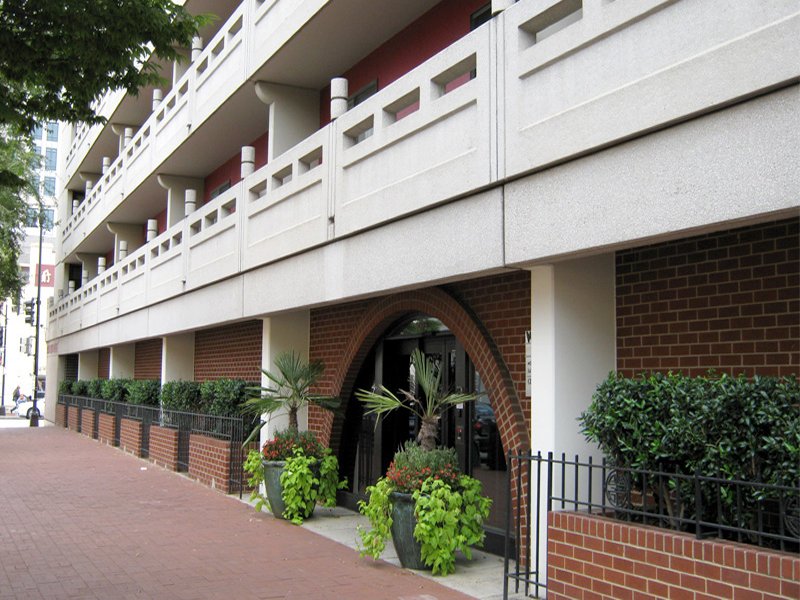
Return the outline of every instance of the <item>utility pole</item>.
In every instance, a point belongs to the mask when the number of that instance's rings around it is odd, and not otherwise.
[[[34,382],[32,390],[33,398],[33,407],[30,422],[30,427],[39,427],[39,413],[37,405],[38,375],[39,344],[40,328],[41,283],[41,270],[43,235],[43,209],[41,199],[38,200],[38,218],[39,232],[38,255],[37,273],[36,277],[37,285],[37,292],[35,308],[35,332],[34,355],[34,366],[33,370]]]

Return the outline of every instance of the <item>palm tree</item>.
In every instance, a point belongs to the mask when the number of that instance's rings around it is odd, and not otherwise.
[[[289,421],[288,430],[298,432],[298,410],[311,403],[328,409],[336,409],[340,403],[339,398],[312,394],[310,390],[316,384],[324,369],[323,363],[319,361],[305,361],[293,351],[279,353],[274,360],[276,372],[261,370],[269,381],[269,385],[251,388],[257,395],[246,401],[244,411],[255,415],[271,414],[280,409],[286,409]],[[266,423],[260,420],[244,444],[249,443]]]
[[[441,390],[441,371],[420,349],[415,349],[410,357],[414,368],[413,373],[409,378],[410,387],[416,391],[400,390],[401,399],[382,385],[379,393],[362,389],[356,392],[356,397],[367,406],[367,414],[374,414],[380,417],[399,408],[406,408],[419,417],[421,424],[417,440],[423,450],[434,450],[436,446],[436,437],[438,422],[443,412],[450,406],[472,401],[476,398],[476,394],[454,393],[446,393]]]

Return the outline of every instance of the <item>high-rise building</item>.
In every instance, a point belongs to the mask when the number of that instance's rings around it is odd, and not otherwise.
[[[608,371],[679,370],[690,373],[790,374],[800,367],[798,273],[800,40],[796,2],[661,0],[505,0],[185,1],[189,10],[220,13],[178,64],[161,66],[168,85],[134,95],[112,92],[98,106],[106,125],[67,127],[61,141],[55,300],[48,314],[48,412],[55,408],[55,380],[122,377],[197,380],[233,377],[257,381],[279,351],[293,349],[326,363],[320,393],[341,395],[345,409],[335,416],[312,408],[301,421],[321,434],[338,455],[353,498],[375,479],[414,424],[399,416],[376,426],[352,397],[356,388],[404,387],[412,348],[421,348],[442,366],[446,386],[479,393],[478,403],[451,411],[441,428],[441,443],[455,446],[466,469],[482,480],[495,502],[489,529],[496,531],[504,522],[504,452],[517,448],[574,453],[588,449],[575,421]]]

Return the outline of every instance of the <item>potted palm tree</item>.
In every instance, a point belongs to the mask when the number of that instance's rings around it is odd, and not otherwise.
[[[482,544],[484,536],[482,524],[488,516],[491,500],[483,496],[480,481],[458,472],[458,462],[454,450],[435,447],[439,419],[448,407],[475,400],[475,394],[453,393],[442,390],[441,372],[434,363],[416,348],[410,357],[413,369],[410,379],[410,390],[400,390],[400,398],[382,385],[379,392],[360,390],[355,394],[366,406],[368,414],[376,414],[379,418],[395,410],[408,409],[420,419],[420,428],[415,442],[407,444],[396,453],[385,477],[367,489],[369,500],[359,502],[359,510],[370,519],[371,531],[360,530],[361,554],[377,559],[383,551],[390,533],[402,565],[408,568],[431,568],[434,574],[445,574],[455,571],[455,550],[461,550],[467,558],[471,558],[471,546]]]
[[[312,404],[331,410],[339,406],[339,398],[313,394],[311,390],[325,369],[320,361],[306,361],[293,351],[279,354],[274,360],[275,372],[262,370],[269,385],[251,388],[252,397],[245,402],[244,411],[256,415],[272,414],[284,409],[288,415],[288,429],[274,433],[274,437],[266,442],[261,452],[251,451],[244,466],[251,474],[250,484],[254,487],[253,497],[258,510],[266,503],[274,515],[299,524],[311,515],[317,502],[330,506],[335,505],[336,491],[345,484],[338,481],[338,462],[329,449],[323,446],[310,431],[300,432],[298,426],[298,410]],[[267,422],[260,419],[246,440],[245,445],[253,441]],[[263,481],[267,497],[262,496],[259,485]]]

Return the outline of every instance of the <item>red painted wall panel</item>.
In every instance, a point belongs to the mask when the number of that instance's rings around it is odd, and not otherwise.
[[[236,185],[241,179],[241,151],[239,151],[205,177],[204,185],[203,204],[209,201],[211,192],[229,180],[231,186]],[[268,131],[261,135],[249,143],[243,145],[249,145],[255,147],[255,168],[257,169],[267,164],[268,137]]]

